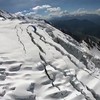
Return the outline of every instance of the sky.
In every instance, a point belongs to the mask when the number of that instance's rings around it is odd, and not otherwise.
[[[22,14],[22,13],[26,14],[25,13],[28,15],[29,14],[47,16],[57,16],[57,15],[61,16],[69,13],[74,13],[72,14],[79,13],[90,13],[88,12],[100,14],[100,0],[0,0],[0,9],[2,9],[12,13]]]

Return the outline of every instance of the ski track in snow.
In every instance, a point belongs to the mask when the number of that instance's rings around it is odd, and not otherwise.
[[[84,51],[84,48],[80,46],[80,44],[75,41],[75,40],[56,29],[43,21],[39,21],[35,20],[29,23],[22,23],[22,21],[16,20],[6,20],[4,21],[0,21],[0,48],[1,46],[0,53],[0,100],[100,100],[100,76],[99,67],[100,65],[96,62],[100,60],[95,58],[88,52]]]

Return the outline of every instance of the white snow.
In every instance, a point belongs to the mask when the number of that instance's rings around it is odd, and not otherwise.
[[[88,96],[91,100],[95,100],[95,99],[92,94],[89,90],[87,90],[86,86],[93,90],[98,94],[100,95],[99,91],[96,87],[100,85],[100,81],[99,80],[100,76],[96,76],[94,72],[96,70],[95,67],[96,65],[92,61],[88,59],[87,55],[82,54],[87,52],[90,56],[89,50],[88,52],[85,47],[80,46],[75,40],[56,29],[50,25],[49,25],[43,21],[34,20],[29,22],[30,23],[25,23],[25,21],[13,20],[9,20],[1,21],[0,19],[0,100],[86,100],[86,96]],[[77,51],[81,52],[81,55],[77,55],[79,56],[83,55],[87,62],[87,66],[85,65],[84,60],[78,59],[75,54],[73,56],[74,51],[70,52],[65,49],[65,48],[58,42],[53,41],[57,38],[58,38],[71,47],[73,47],[75,51]],[[89,69],[86,67],[94,67],[94,69]],[[32,25],[35,26],[36,30],[33,28]],[[49,32],[46,31],[46,29],[49,29]],[[84,93],[82,95],[82,88]]]

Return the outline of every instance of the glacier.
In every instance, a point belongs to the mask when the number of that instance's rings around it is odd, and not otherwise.
[[[0,20],[0,100],[100,100],[100,86],[99,88],[100,82],[100,52],[97,48],[92,49],[88,49],[87,45],[83,40],[83,43],[79,43],[71,37],[69,35],[65,34],[51,25],[47,23],[43,20],[35,19],[31,19],[25,18],[24,20],[15,18],[11,18],[3,17],[1,15]],[[10,15],[8,14],[11,17]]]

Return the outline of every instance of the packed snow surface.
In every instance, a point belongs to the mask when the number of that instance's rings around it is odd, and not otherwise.
[[[0,20],[0,100],[100,100],[100,56],[96,57],[95,56],[96,53],[91,53],[85,46],[82,46],[72,38],[56,29],[42,20],[22,21],[15,19],[17,20]],[[92,52],[95,51],[96,50],[92,50]]]

